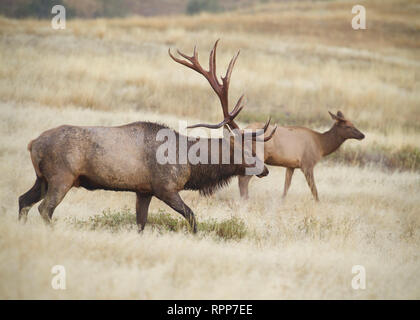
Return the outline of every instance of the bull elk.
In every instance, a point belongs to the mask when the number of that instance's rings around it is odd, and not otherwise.
[[[334,122],[333,126],[328,131],[321,133],[315,131],[304,127],[288,126],[290,127],[279,127],[270,141],[264,144],[264,163],[270,165],[286,167],[285,182],[284,187],[283,198],[286,196],[291,183],[292,177],[295,169],[300,168],[304,174],[307,182],[316,201],[319,201],[318,194],[313,173],[314,167],[319,160],[337,150],[345,140],[350,139],[362,140],[365,136],[346,118],[340,110],[337,114],[329,113]],[[248,199],[248,185],[252,176],[239,176],[238,180],[241,197]],[[256,129],[261,127],[261,123],[255,123],[248,126],[249,129]]]
[[[231,73],[239,52],[231,60],[225,76],[219,81],[216,74],[216,50],[217,40],[210,54],[208,72],[199,64],[196,47],[191,57],[179,52],[186,60],[174,57],[169,49],[168,53],[173,60],[190,68],[203,75],[208,81],[220,100],[224,116],[224,120],[218,124],[198,124],[190,127],[203,127],[215,129],[227,126],[236,133],[237,137],[201,139],[209,147],[208,159],[212,159],[212,153],[217,151],[220,158],[218,163],[210,162],[193,164],[189,160],[183,164],[158,163],[156,157],[157,150],[162,143],[157,141],[156,136],[161,129],[170,129],[163,125],[147,122],[137,122],[115,127],[64,125],[44,132],[37,138],[29,143],[28,148],[36,175],[36,181],[31,189],[19,197],[19,220],[26,221],[28,212],[33,205],[41,200],[38,210],[45,222],[49,223],[57,206],[72,187],[83,187],[89,190],[101,189],[106,190],[136,192],[136,219],[139,232],[144,229],[147,219],[149,205],[153,196],[159,199],[178,212],[188,221],[193,233],[197,230],[194,212],[184,203],[179,194],[180,190],[199,190],[201,194],[208,195],[228,183],[232,177],[245,174],[247,168],[258,165],[263,169],[258,176],[262,177],[268,174],[268,169],[257,157],[254,164],[247,164],[245,160],[235,164],[234,155],[237,150],[241,151],[242,159],[245,155],[242,138],[247,137],[233,120],[243,108],[243,95],[238,101],[233,110],[229,113],[228,102],[228,92]],[[258,137],[267,131],[269,120],[263,129],[248,136],[251,141],[267,141],[273,136],[275,129],[264,139]],[[224,146],[228,145],[229,162],[225,163],[221,160]],[[178,141],[181,135],[173,130],[177,138],[175,147],[178,160],[180,150]],[[196,140],[183,136],[187,142],[187,152],[194,144]],[[238,135],[242,145],[236,143]],[[224,143],[229,139],[229,144]]]

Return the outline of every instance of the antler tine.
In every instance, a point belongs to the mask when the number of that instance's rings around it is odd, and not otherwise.
[[[240,110],[242,110],[244,106],[242,103],[243,97],[244,99],[244,94],[242,94],[242,95],[238,100],[233,110],[231,111],[233,112],[229,112],[230,117],[231,116],[235,115],[236,116],[237,112],[238,114]],[[237,110],[238,108],[239,110],[238,112]]]
[[[170,48],[169,47],[168,52],[171,58],[175,61],[192,69],[199,73],[203,74],[206,72],[201,66],[198,61],[198,53],[195,45],[194,47],[193,56],[189,56],[183,53],[179,50],[177,48],[177,53],[184,58],[190,62],[186,61],[178,58],[173,55],[172,54],[170,50]]]
[[[256,132],[252,132],[250,136],[252,138],[258,137],[259,136],[265,134],[265,133],[267,130],[271,121],[271,116],[265,124],[263,128],[262,129],[264,130],[259,130]]]
[[[220,85],[216,75],[216,52],[218,43],[220,39],[218,39],[215,43],[212,50],[211,50],[209,58],[209,72],[212,77],[214,81]]]
[[[232,129],[240,129],[239,127],[234,120],[234,119],[244,107],[244,104],[242,104],[242,101],[244,97],[244,94],[242,94],[242,95],[238,100],[235,106],[231,112],[229,112],[227,111],[227,116],[225,114],[225,118],[228,117],[231,118],[231,122],[230,120],[229,125]],[[227,107],[226,109],[227,110]]]
[[[178,49],[177,48],[177,53],[181,56],[190,61],[192,60],[194,56],[191,56],[191,57],[183,53]]]
[[[239,114],[242,109],[243,109],[244,105],[240,105],[239,102],[235,107],[233,111],[229,114],[229,117],[225,118],[223,121],[218,124],[213,125],[209,124],[197,124],[190,126],[186,127],[188,128],[192,128],[203,127],[213,129],[217,129],[222,127],[233,121],[235,117]]]
[[[263,142],[265,142],[271,139],[273,136],[277,128],[277,124],[276,124],[273,129],[271,133],[269,134],[271,135],[269,135],[263,139]]]
[[[212,129],[216,129],[220,128],[225,125],[229,122],[229,119],[224,119],[223,121],[218,124],[213,125],[209,124],[197,124],[189,126],[186,127],[190,129],[192,128],[203,127]]]
[[[191,64],[184,60],[178,58],[172,55],[172,54],[170,50],[170,47],[168,50],[168,53],[173,60],[192,69],[195,70],[192,64]],[[177,50],[180,55],[185,56],[178,51],[180,50]]]
[[[243,108],[244,106],[242,102],[244,95],[242,95],[235,106],[233,110],[228,114],[230,115],[223,120],[223,121],[218,124],[213,125],[209,124],[198,124],[186,127],[188,128],[192,128],[203,127],[213,129],[217,129],[222,127],[225,125],[234,123],[233,121]],[[238,129],[240,127],[234,127],[234,129]]]
[[[198,60],[198,54],[196,46],[194,46],[193,53],[193,55],[191,56],[189,56],[183,53],[177,49],[178,54],[180,55],[189,61],[194,65],[199,65]]]
[[[261,142],[265,142],[271,139],[273,136],[277,128],[277,124],[276,124],[270,134],[262,139],[258,138],[257,136],[261,135],[264,131],[259,133],[255,135],[252,132],[252,140],[255,141]]]
[[[228,89],[230,81],[231,74],[236,61],[240,53],[240,50],[238,50],[238,51],[231,60],[229,64],[228,68],[226,72],[225,77],[222,77],[223,85],[225,89],[226,87],[226,93]]]
[[[265,133],[271,121],[271,116],[270,116],[268,121],[266,123],[264,127],[263,128],[263,132]]]
[[[271,121],[271,117],[270,117],[262,129],[263,130],[258,130],[257,132],[253,132],[249,135],[245,135],[245,138],[251,139],[255,141],[265,142],[271,139],[275,132],[277,128],[277,125],[275,125],[275,126],[269,135],[263,139],[256,138],[258,137],[265,134],[268,128]]]

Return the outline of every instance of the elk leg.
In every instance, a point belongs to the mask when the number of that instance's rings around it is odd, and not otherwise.
[[[294,172],[294,168],[288,168],[290,167],[286,168],[285,179],[284,190],[283,194],[283,198],[285,198],[288,192],[289,188],[291,184],[292,177]]]
[[[302,169],[303,172],[305,176],[307,182],[316,201],[320,201],[319,200],[317,189],[315,183],[313,172],[313,168],[309,168],[311,169]]]
[[[150,195],[146,195],[138,193],[137,192],[136,209],[136,219],[139,233],[144,230],[145,225],[147,221],[148,212],[149,206],[152,196]]]
[[[51,223],[52,216],[55,209],[73,185],[74,179],[71,177],[63,178],[65,177],[60,177],[59,181],[48,181],[48,190],[44,199],[39,206],[38,209],[42,217],[47,224]]]
[[[188,221],[193,232],[193,233],[197,233],[197,229],[195,217],[193,211],[186,205],[177,192],[173,193],[166,193],[162,195],[156,195],[159,199],[165,202],[166,204],[179,213]]]
[[[238,183],[240,191],[240,194],[241,198],[248,199],[249,199],[248,189],[248,185],[250,180],[252,177],[252,175],[248,175],[250,176],[238,176]]]
[[[19,197],[19,213],[18,220],[25,223],[27,219],[27,215],[32,206],[39,201],[45,196],[47,185],[45,180],[41,178],[37,177],[36,181],[31,189]]]

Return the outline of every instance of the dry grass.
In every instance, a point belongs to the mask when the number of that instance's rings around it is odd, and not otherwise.
[[[280,124],[299,123],[322,129],[331,124],[326,110],[341,109],[368,137],[362,142],[346,142],[346,149],[368,151],[378,145],[392,152],[408,147],[418,152],[420,110],[419,105],[419,9],[407,1],[370,1],[367,5],[369,30],[357,32],[350,29],[351,4],[345,1],[329,2],[272,4],[227,14],[186,17],[69,21],[64,32],[51,30],[48,21],[19,21],[0,19],[0,266],[0,298],[164,298],[269,298],[420,298],[419,250],[420,238],[420,174],[416,172],[385,172],[372,162],[363,168],[326,162],[319,165],[315,173],[322,203],[314,203],[302,175],[297,172],[287,199],[283,202],[280,197],[284,176],[284,169],[271,167],[269,177],[251,181],[251,200],[246,205],[240,201],[236,181],[210,199],[191,192],[181,194],[194,211],[202,227],[195,238],[179,226],[173,231],[160,227],[163,222],[177,226],[177,214],[155,199],[151,205],[155,227],[149,225],[141,237],[130,226],[130,215],[112,215],[103,221],[97,217],[104,210],[119,212],[126,206],[133,212],[135,199],[132,194],[72,189],[56,210],[54,228],[45,228],[35,207],[31,210],[27,226],[17,224],[17,198],[32,185],[34,175],[26,144],[43,131],[64,123],[79,125],[116,125],[138,120],[160,121],[178,129],[178,119],[219,121],[217,101],[203,79],[173,63],[167,56],[168,46],[188,51],[198,42],[203,60],[214,39],[222,38],[219,50],[219,71],[237,49],[242,49],[232,80],[232,99],[245,91],[249,104],[239,117],[245,123],[272,114]],[[224,240],[205,227],[205,222],[216,228],[226,222],[244,224],[244,237]],[[67,291],[56,291],[51,288],[51,267],[57,264],[65,266],[67,273]],[[351,267],[358,264],[366,267],[367,290],[353,290]],[[85,222],[85,227],[68,221]],[[159,214],[166,211],[168,220]],[[117,228],[119,221],[127,227]]]
[[[104,210],[101,214],[91,216],[87,219],[72,217],[67,218],[67,222],[72,226],[87,230],[96,230],[105,229],[114,232],[129,230],[138,230],[136,222],[135,212],[131,212],[129,208],[125,207],[118,211]],[[197,223],[197,227],[204,236],[211,235],[220,240],[239,240],[252,234],[247,229],[244,222],[240,218],[234,217],[221,221],[211,218]],[[181,216],[173,217],[164,210],[158,210],[158,212],[149,212],[147,222],[148,227],[163,233],[167,231],[190,233],[191,229],[187,221]]]
[[[30,211],[27,226],[17,224],[17,196],[29,188],[35,177],[26,147],[26,142],[43,130],[61,123],[114,125],[133,120],[155,120],[175,124],[176,118],[143,112],[108,112],[67,108],[60,110],[37,106],[3,104],[1,121],[1,167],[2,175],[0,199],[1,206],[0,241],[0,298],[180,298],[375,298],[420,298],[419,285],[419,238],[420,174],[407,172],[388,174],[372,167],[362,168],[321,164],[316,172],[321,201],[318,205],[313,201],[302,174],[297,173],[286,201],[280,199],[284,170],[272,167],[267,178],[251,180],[251,201],[245,205],[240,201],[236,181],[223,191],[210,198],[204,198],[193,192],[185,192],[181,195],[193,209],[201,226],[208,221],[224,222],[235,219],[244,223],[248,234],[238,239],[224,241],[199,226],[199,235],[195,237],[182,230],[175,232],[149,225],[141,237],[134,229],[121,223],[122,228],[109,228],[119,217],[111,216],[111,221],[95,218],[105,209],[115,213],[127,206],[133,212],[135,201],[133,194],[99,191],[91,192],[81,189],[72,189],[56,210],[53,230],[44,226],[35,207]],[[65,265],[67,272],[67,290],[59,292],[51,289],[51,267],[57,264]],[[358,264],[364,265],[367,273],[367,289],[359,292],[351,288],[352,266]],[[157,211],[168,213],[168,219],[177,219],[178,215],[157,199],[151,203],[152,223]],[[88,221],[84,228],[68,221]]]

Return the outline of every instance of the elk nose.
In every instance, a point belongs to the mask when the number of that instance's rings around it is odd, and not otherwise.
[[[269,173],[269,171],[267,167],[265,165],[263,170],[264,171],[260,174],[256,176],[260,178],[267,176]]]
[[[359,139],[362,140],[366,137],[365,136],[362,132]]]

